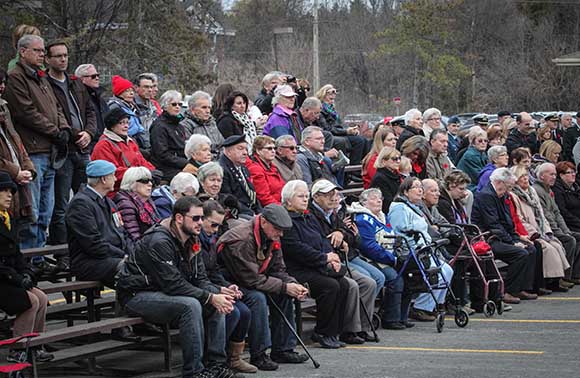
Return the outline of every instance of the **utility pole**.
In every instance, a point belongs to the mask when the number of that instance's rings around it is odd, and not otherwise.
[[[319,59],[319,45],[318,10],[318,0],[314,0],[313,9],[313,62],[313,87],[316,92],[320,88]]]

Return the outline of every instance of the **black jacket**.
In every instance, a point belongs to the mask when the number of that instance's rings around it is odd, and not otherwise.
[[[67,98],[67,96],[53,78],[49,74],[47,77],[53,89],[55,96],[63,111],[64,116],[71,127],[73,135],[69,143],[69,150],[78,151],[78,147],[75,143],[77,136],[80,131],[87,131],[91,136],[91,141],[98,140],[97,133],[97,121],[95,111],[88,92],[84,84],[76,77],[65,74],[67,78],[68,90],[72,98],[73,103],[80,118],[81,130],[73,128],[71,112]]]
[[[441,193],[437,207],[439,212],[449,223],[454,224],[465,224],[469,223],[469,221],[465,208],[462,204],[455,200],[451,198],[448,192],[445,188],[441,188]]]
[[[91,280],[103,280],[111,277],[114,272],[119,261],[133,249],[133,244],[121,224],[116,224],[114,218],[122,218],[115,208],[115,204],[107,197],[101,198],[89,186],[82,191],[78,192],[69,203],[65,218],[67,230],[69,250],[72,270],[80,279]]]
[[[513,244],[521,240],[515,230],[514,224],[511,218],[509,207],[506,203],[507,196],[498,197],[491,183],[489,183],[486,187],[476,194],[472,211],[472,222],[480,227],[482,232],[490,231],[493,236],[498,240],[504,243]]]
[[[330,223],[326,218],[323,212],[311,201],[309,205],[309,210],[311,214],[313,214],[323,232],[323,236],[327,236],[335,231],[339,231],[343,234],[344,238],[343,240],[349,245],[349,261],[358,256],[358,251],[356,250],[358,243],[357,237],[355,235],[346,225],[340,215],[335,212],[330,216]],[[340,255],[342,259],[344,256]]]
[[[169,181],[187,165],[188,161],[184,153],[184,149],[186,141],[186,133],[184,128],[180,125],[181,117],[173,116],[163,112],[153,123],[150,130],[151,152],[151,161],[154,166],[163,172],[163,179]]]
[[[327,263],[327,258],[326,254],[334,250],[326,237],[315,216],[309,213],[302,214],[290,211],[289,214],[292,220],[293,225],[291,230],[285,231],[281,240],[284,259],[288,272],[292,275],[293,272],[314,271],[325,274]]]
[[[104,118],[105,114],[109,111],[109,108],[106,101],[103,97],[103,88],[96,88],[86,87],[88,92],[91,103],[95,112],[96,124],[96,131],[92,141],[89,147],[91,153],[102,134],[105,129]]]
[[[243,125],[239,121],[235,119],[231,112],[227,111],[221,115],[217,121],[217,126],[221,134],[223,135],[224,139],[230,136],[235,135],[240,135],[244,134]]]
[[[403,131],[399,137],[396,145],[396,149],[400,151],[402,146],[405,141],[413,136],[419,135],[425,137],[424,133],[422,129],[417,129],[407,125],[403,125]]]
[[[35,279],[35,273],[30,265],[26,263],[23,255],[20,250],[17,234],[17,231],[13,225],[10,230],[4,225],[4,221],[0,216],[0,283],[5,283],[19,287],[22,287],[22,282],[26,273],[32,278]],[[3,300],[10,300],[10,298],[5,298],[0,294]]]
[[[573,155],[572,151],[577,141],[580,136],[580,129],[577,125],[573,124],[573,125],[564,131],[563,144],[562,150],[563,160],[568,161],[574,162]]]
[[[558,177],[554,186],[552,189],[554,193],[555,200],[567,226],[572,231],[580,232],[580,216],[578,212],[580,211],[580,188],[576,183],[571,187],[569,187]]]
[[[240,214],[244,214],[250,216],[252,216],[261,211],[261,207],[256,197],[254,203],[252,203],[249,196],[243,186],[242,180],[246,180],[251,190],[255,190],[250,178],[250,174],[246,166],[241,166],[241,175],[233,173],[237,171],[233,163],[223,154],[219,157],[219,163],[224,171],[223,181],[220,193],[225,194],[230,194],[238,199],[240,206]]]
[[[530,149],[532,155],[538,153],[539,149],[539,144],[535,133],[525,135],[521,133],[515,127],[510,133],[506,141],[506,146],[509,154],[517,148],[522,147],[526,147]]]
[[[171,296],[181,296],[194,297],[203,305],[209,305],[210,294],[219,294],[220,289],[208,279],[201,254],[201,246],[196,239],[191,238],[183,245],[172,233],[168,228],[162,225],[156,225],[147,231],[127,260],[118,280],[117,288],[120,292],[120,298],[123,305],[133,294],[143,291],[159,291]],[[188,260],[190,250],[194,250],[196,242],[200,250]]]
[[[268,115],[273,112],[272,100],[274,96],[272,91],[267,93],[265,89],[262,89],[254,102],[254,105],[257,106],[264,115]]]
[[[331,113],[323,109],[321,111],[319,119],[323,120],[319,122],[325,126],[319,126],[324,129],[331,132],[335,136],[344,136],[348,135],[346,129],[335,119]]]
[[[217,243],[218,235],[207,236],[202,229],[199,239],[201,244],[203,261],[206,271],[209,280],[214,284],[221,287],[228,287],[232,284],[228,281],[227,281],[222,272],[222,267],[218,264]]]
[[[388,214],[390,205],[397,193],[401,182],[401,178],[399,174],[392,171],[387,168],[382,167],[378,169],[370,184],[370,188],[376,188],[380,189],[383,196],[383,204],[382,209],[385,214]]]

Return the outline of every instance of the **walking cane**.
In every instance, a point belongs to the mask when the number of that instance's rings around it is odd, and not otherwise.
[[[362,307],[364,315],[369,323],[374,339],[373,341],[377,343],[381,341],[380,340],[377,334],[373,324],[372,319],[367,309],[359,295],[359,302],[361,307]],[[347,270],[347,272],[350,278],[353,279],[348,260],[348,256],[346,252],[342,252],[340,250],[336,249],[335,249],[339,254],[342,253],[344,254],[345,261],[345,265]]]
[[[284,322],[291,332],[296,338],[304,350],[305,352],[312,362],[315,368],[319,368],[320,365],[312,356],[304,343],[283,312],[277,304],[268,293],[267,297],[272,304],[276,311],[277,311],[284,321]]]

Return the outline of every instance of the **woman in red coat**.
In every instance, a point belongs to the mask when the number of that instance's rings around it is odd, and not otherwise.
[[[95,147],[91,156],[91,160],[105,160],[113,163],[116,167],[115,177],[116,175],[115,189],[111,196],[118,191],[125,172],[131,167],[137,167],[141,166],[145,167],[151,171],[155,171],[155,167],[143,157],[136,142],[128,136],[129,122],[129,117],[125,112],[120,109],[112,109],[105,117],[105,123],[106,129]]]
[[[274,164],[272,164],[275,157],[275,143],[274,139],[268,136],[259,136],[255,138],[253,145],[253,153],[251,157],[246,160],[246,166],[250,172],[251,178],[255,188],[257,197],[260,203],[263,207],[271,203],[281,204],[281,191],[285,184],[285,182]]]

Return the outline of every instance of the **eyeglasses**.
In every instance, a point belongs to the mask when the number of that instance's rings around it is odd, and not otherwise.
[[[433,118],[429,118],[428,121],[436,121],[434,120],[439,121],[442,119],[439,117],[435,117]]]
[[[297,150],[297,146],[279,146],[279,148],[283,148],[288,149],[293,151]]]
[[[474,142],[479,143],[487,143],[488,141],[488,139],[478,139]]]
[[[562,174],[569,175],[571,174],[574,175],[577,173],[575,171],[567,171]]]
[[[137,182],[143,184],[148,184],[153,182],[153,180],[149,178],[143,178],[136,181]]]
[[[100,78],[100,74],[98,73],[94,73],[96,74],[89,75],[85,75],[82,77],[86,77],[84,78],[88,77],[94,80],[95,79]]]
[[[423,190],[423,186],[421,185],[414,185],[409,189],[418,189]]]
[[[275,149],[275,147],[271,146],[269,147],[263,147],[262,150],[274,151]]]
[[[34,48],[28,48],[28,49],[33,51],[34,52],[38,54],[44,54],[45,52],[45,50],[44,49]]]
[[[178,106],[181,107],[183,103],[181,102],[174,102],[169,104],[174,107]]]
[[[309,92],[311,88],[308,87],[304,87],[303,89],[308,92],[308,90]]]
[[[396,157],[386,158],[382,160],[388,161],[389,160],[397,162],[397,161],[401,161],[401,157],[399,156]]]

